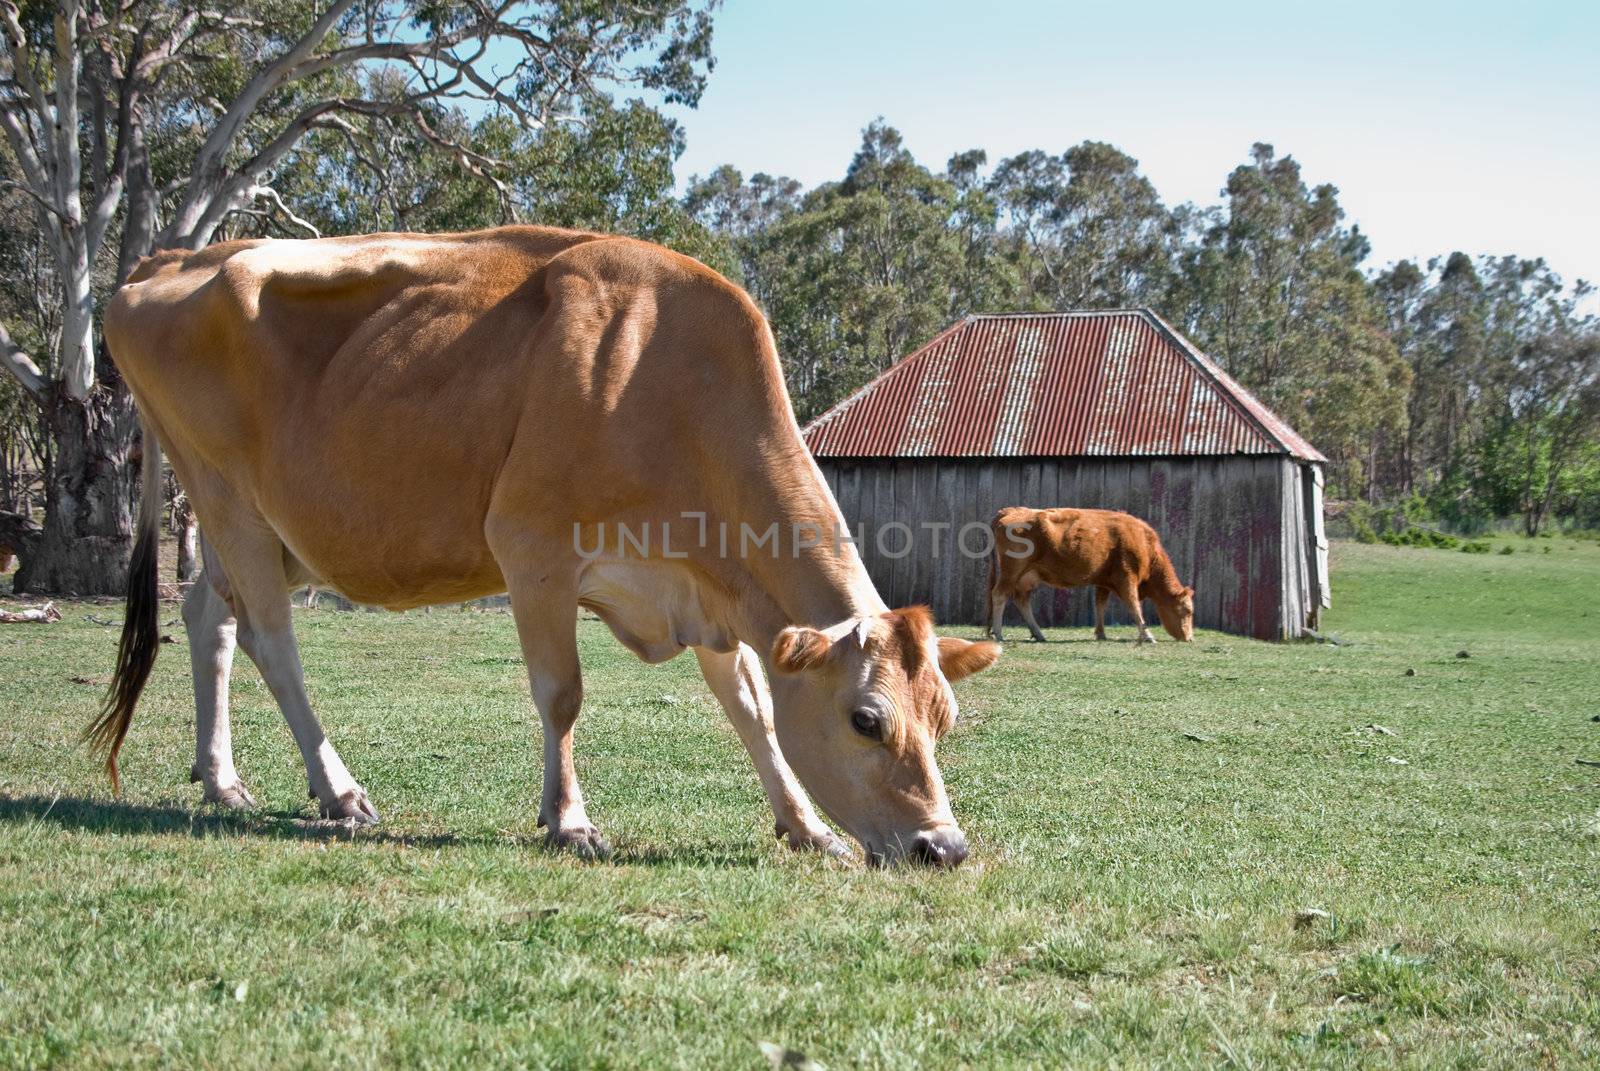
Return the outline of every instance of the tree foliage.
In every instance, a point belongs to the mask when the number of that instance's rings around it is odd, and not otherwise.
[[[95,339],[94,320],[107,292],[153,247],[199,248],[219,236],[285,228],[318,234],[317,211],[330,231],[352,228],[378,216],[400,227],[514,218],[528,198],[514,187],[519,173],[564,152],[570,166],[591,159],[590,150],[643,143],[625,124],[653,121],[635,109],[613,106],[618,91],[648,92],[667,103],[694,104],[710,71],[711,0],[551,0],[333,0],[321,6],[282,0],[248,0],[213,9],[184,0],[0,0],[0,126],[6,144],[0,188],[27,200],[33,240],[49,254],[49,303],[59,311],[60,329],[28,341],[28,317],[0,308],[0,366],[43,416],[49,441],[43,532],[21,514],[6,522],[23,548],[20,584],[36,590],[119,591],[131,532],[129,464],[135,428],[131,404]],[[629,159],[623,171],[651,187],[599,194],[619,209],[609,218],[590,203],[599,223],[613,223],[671,200],[647,160]],[[584,147],[570,145],[565,125],[585,126]],[[476,178],[492,195],[454,180]],[[307,196],[292,207],[284,189]]]
[[[1595,429],[1596,323],[1578,312],[1589,291],[1565,286],[1544,264],[1511,257],[1475,262],[1460,252],[1421,267],[1406,261],[1373,274],[1366,266],[1368,240],[1345,219],[1335,186],[1308,186],[1295,159],[1259,143],[1227,178],[1219,205],[1165,207],[1133,158],[1102,142],[1085,142],[1058,154],[1032,149],[1001,160],[990,172],[982,149],[957,153],[938,174],[914,160],[896,131],[880,120],[868,126],[844,177],[806,192],[794,181],[723,167],[691,182],[683,204],[695,220],[730,248],[737,275],[768,312],[802,420],[820,413],[953,320],[970,312],[1150,306],[1172,321],[1330,457],[1332,492],[1380,501],[1407,497],[1463,528],[1513,514],[1534,531],[1551,516],[1592,516],[1597,503]]]

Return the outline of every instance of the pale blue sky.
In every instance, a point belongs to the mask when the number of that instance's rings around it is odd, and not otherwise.
[[[688,148],[678,167],[680,178],[723,164],[790,175],[810,185],[841,176],[867,122],[880,114],[902,131],[913,154],[936,170],[956,150],[985,147],[992,161],[1030,147],[1059,152],[1085,138],[1109,141],[1137,158],[1166,201],[1214,203],[1228,171],[1261,139],[1298,158],[1309,182],[1334,182],[1348,213],[1374,241],[1373,264],[1451,251],[1543,256],[1566,277],[1600,281],[1600,2],[1304,3],[1051,3],[1040,0],[842,2],[838,0],[726,0],[715,25],[716,68],[699,110],[672,109],[687,133]]]

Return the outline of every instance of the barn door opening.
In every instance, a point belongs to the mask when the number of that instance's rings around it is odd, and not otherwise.
[[[1321,464],[1308,463],[1303,466],[1302,486],[1305,490],[1306,530],[1310,537],[1307,544],[1308,574],[1312,579],[1314,588],[1310,602],[1307,627],[1319,628],[1320,609],[1331,607],[1331,595],[1329,581],[1329,545],[1325,529],[1323,500],[1324,476]]]

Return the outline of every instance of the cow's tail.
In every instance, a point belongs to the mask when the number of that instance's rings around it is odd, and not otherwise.
[[[994,593],[1001,582],[1004,564],[1002,560],[1003,548],[1010,531],[1001,520],[1002,515],[998,511],[990,523],[992,538],[992,547],[988,563],[988,579],[984,612],[986,626],[989,625],[988,617],[992,612]]]
[[[136,537],[128,574],[125,618],[119,643],[115,671],[98,719],[86,730],[83,737],[96,757],[104,756],[106,770],[115,792],[120,793],[118,754],[129,729],[134,709],[149,677],[159,650],[158,607],[158,556],[160,517],[163,503],[162,456],[159,443],[148,421],[142,421],[142,492]]]
[[[992,542],[992,548],[988,564],[988,576],[987,591],[992,594],[997,584],[1000,576],[1001,564],[1001,543],[1004,537],[1004,529],[996,519],[991,524]]]

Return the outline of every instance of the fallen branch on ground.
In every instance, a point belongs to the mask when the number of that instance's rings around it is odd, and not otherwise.
[[[0,624],[33,623],[47,623],[61,620],[62,615],[51,602],[39,607],[32,607],[19,611],[0,610]]]

